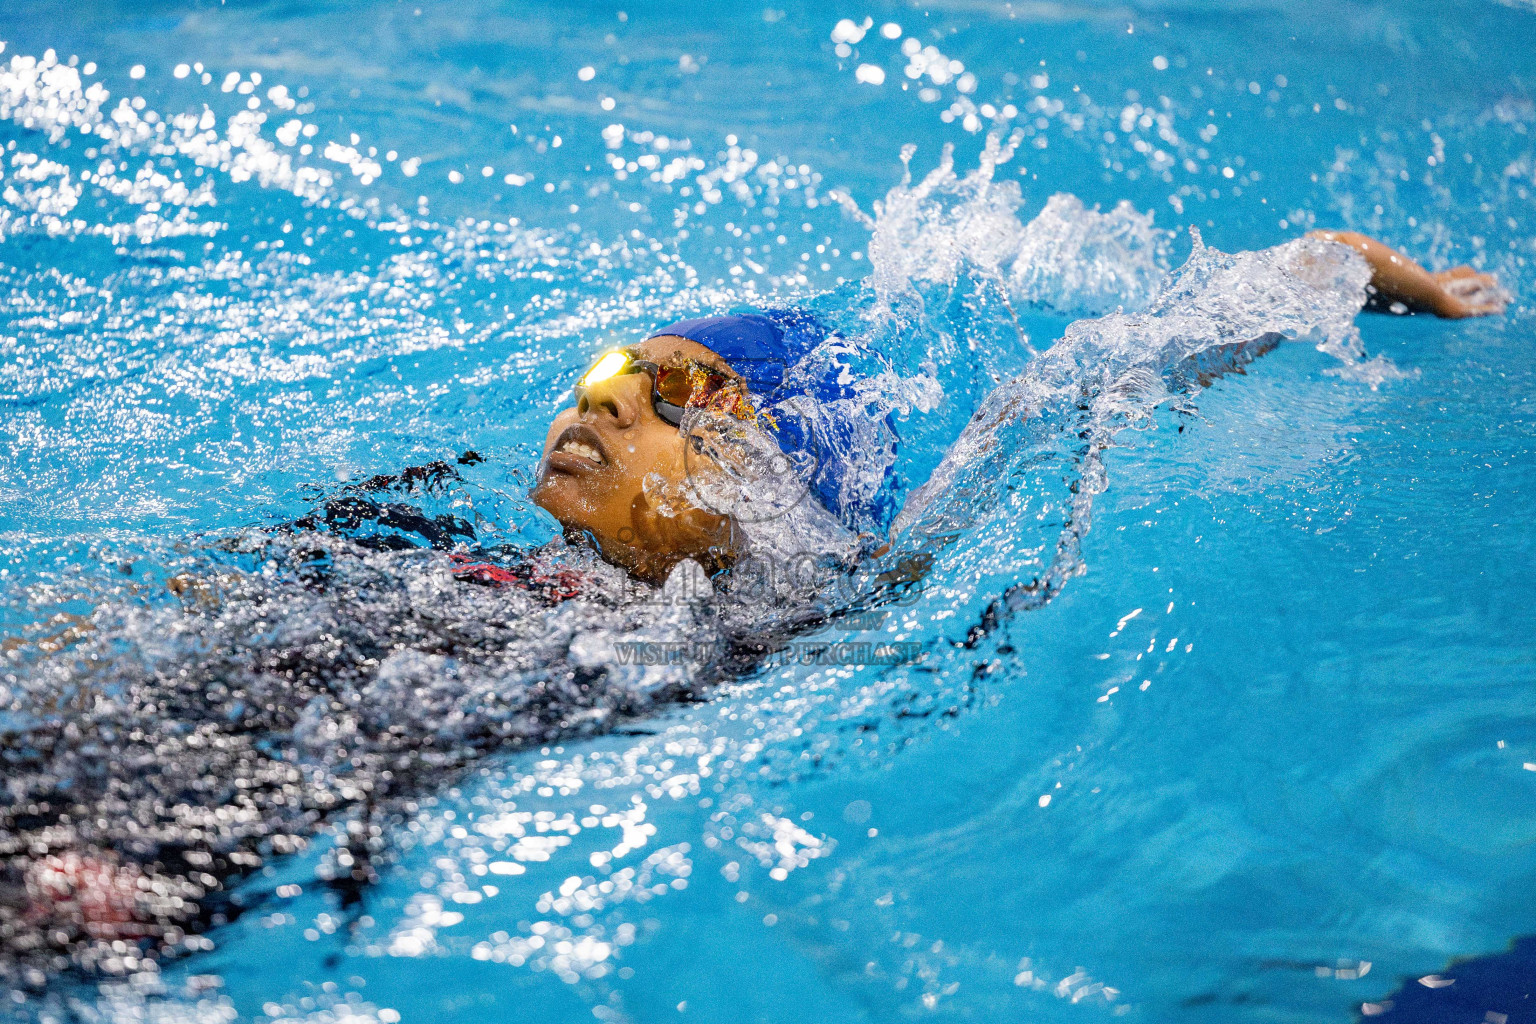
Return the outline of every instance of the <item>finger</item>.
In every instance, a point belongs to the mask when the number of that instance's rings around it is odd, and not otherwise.
[[[1496,280],[1489,275],[1479,275],[1458,278],[1445,281],[1442,286],[1446,292],[1459,296],[1471,296],[1483,293],[1501,293]]]
[[[1476,315],[1489,315],[1501,313],[1505,310],[1506,304],[1502,297],[1497,295],[1484,295],[1472,300],[1462,300],[1464,305]]]

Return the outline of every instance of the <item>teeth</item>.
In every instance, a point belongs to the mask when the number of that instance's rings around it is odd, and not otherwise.
[[[601,464],[602,460],[600,453],[595,449],[579,441],[569,440],[562,444],[559,450],[566,453],[574,454],[587,459],[595,463]]]

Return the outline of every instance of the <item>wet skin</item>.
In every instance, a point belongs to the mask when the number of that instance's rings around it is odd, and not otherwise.
[[[595,383],[574,405],[555,416],[547,435],[532,500],[560,521],[569,539],[588,538],[607,560],[648,581],[659,582],[684,558],[696,558],[708,566],[728,559],[739,543],[729,518],[698,508],[675,509],[667,516],[645,495],[644,480],[653,473],[665,480],[668,493],[686,493],[688,437],[658,416],[651,399],[651,375],[635,372]],[[628,347],[630,353],[663,366],[693,360],[737,377],[716,354],[694,341],[665,335]]]
[[[1350,246],[1364,257],[1372,270],[1370,306],[1389,311],[1395,302],[1408,311],[1426,311],[1443,318],[1455,319],[1501,314],[1510,298],[1499,285],[1495,277],[1464,265],[1440,272],[1429,271],[1404,254],[1371,237],[1356,232],[1325,230],[1308,231],[1308,237],[1337,242]]]

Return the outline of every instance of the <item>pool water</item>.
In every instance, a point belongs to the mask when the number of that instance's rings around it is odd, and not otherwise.
[[[1345,1020],[1410,1014],[1444,990],[1468,1021],[1531,1020],[1529,960],[1504,951],[1536,930],[1536,650],[1531,641],[1536,343],[1536,10],[1528,3],[1284,4],[581,5],[403,2],[59,4],[11,0],[0,13],[0,425],[0,627],[12,638],[0,676],[10,793],[1,838],[38,837],[25,801],[122,776],[118,815],[69,827],[132,858],[139,814],[189,830],[239,829],[262,859],[156,962],[129,945],[100,952],[92,978],[6,942],[6,1011],[18,1019],[403,1021]],[[443,460],[451,485],[394,499],[469,523],[481,548],[544,544],[556,531],[525,498],[546,425],[584,362],[609,342],[683,316],[766,303],[806,303],[848,331],[871,330],[911,383],[936,380],[944,400],[903,410],[913,490],[996,387],[1044,414],[999,428],[922,512],[936,561],[921,583],[856,624],[813,635],[916,643],[915,665],[771,664],[745,672],[678,668],[618,670],[565,692],[539,675],[548,659],[594,672],[589,643],[715,635],[662,603],[546,616],[522,599],[449,582],[432,551],[336,555],[330,592],[298,586],[285,542],[250,539],[373,477]],[[1318,226],[1369,231],[1439,269],[1466,262],[1495,273],[1514,300],[1498,319],[1361,318],[1275,282],[1259,251]],[[1161,389],[1159,376],[1235,322],[1294,340],[1203,390]],[[324,664],[318,637],[363,665],[289,722],[283,667]],[[370,816],[357,810],[396,755],[444,751]],[[296,795],[254,819],[217,813],[247,774]],[[428,653],[365,660],[395,627]],[[181,737],[200,728],[228,740],[223,762]],[[269,736],[230,680],[286,723]],[[187,763],[225,787],[172,786]],[[183,572],[227,594],[203,604]],[[1459,958],[1493,956],[1453,985]]]

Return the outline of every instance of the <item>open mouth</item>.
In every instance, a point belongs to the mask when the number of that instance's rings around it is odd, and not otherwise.
[[[578,472],[592,470],[608,464],[601,439],[593,429],[580,423],[568,428],[558,437],[547,458],[547,463],[551,468],[566,472]]]
[[[598,450],[575,440],[570,440],[561,445],[558,451],[569,453],[583,457],[597,464],[601,464],[603,460]]]

